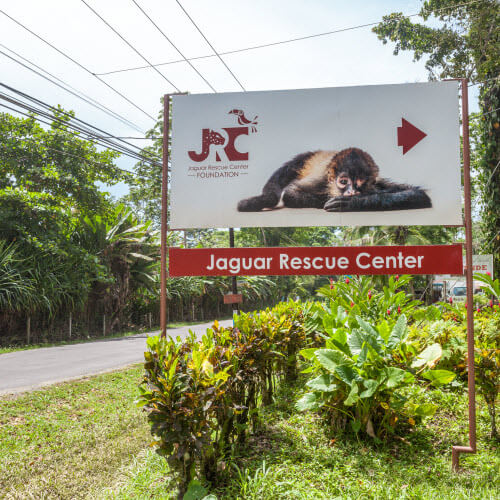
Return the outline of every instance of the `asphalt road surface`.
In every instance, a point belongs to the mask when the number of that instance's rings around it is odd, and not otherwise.
[[[43,348],[0,354],[0,395],[28,391],[52,384],[110,371],[143,361],[143,354],[146,349],[146,338],[150,335],[154,335],[159,332],[123,337],[85,343]],[[186,337],[190,329],[198,335],[202,335],[213,322],[170,329],[166,333],[172,337]],[[224,326],[232,325],[232,320],[224,320],[219,323]]]

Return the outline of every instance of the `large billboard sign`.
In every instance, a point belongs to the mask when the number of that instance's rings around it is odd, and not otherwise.
[[[394,274],[433,274],[437,272],[462,273],[462,245],[450,245],[402,246],[332,247],[298,247],[236,248],[211,248],[191,249],[169,248],[170,276],[226,276],[249,275],[342,275],[346,274],[365,275]]]
[[[412,84],[277,91],[173,96],[172,127],[171,229],[222,227],[381,225],[462,225],[458,102],[456,82],[431,82]]]

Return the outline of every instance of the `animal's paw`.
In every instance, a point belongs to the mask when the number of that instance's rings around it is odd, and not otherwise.
[[[327,211],[332,212],[338,212],[347,211],[351,204],[350,198],[346,197],[336,197],[328,199],[323,208]]]

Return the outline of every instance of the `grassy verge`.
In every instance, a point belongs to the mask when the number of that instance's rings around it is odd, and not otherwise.
[[[299,414],[291,410],[297,395],[293,390],[284,390],[280,395],[279,400],[265,411],[262,429],[235,458],[238,467],[228,467],[227,485],[211,492],[221,499],[289,500],[294,499],[439,499],[497,499],[500,486],[499,474],[500,460],[498,445],[487,440],[488,420],[486,410],[481,399],[478,410],[478,454],[460,457],[463,472],[456,474],[451,471],[451,445],[466,443],[467,431],[466,410],[467,396],[435,391],[433,398],[440,406],[440,412],[424,426],[405,439],[377,446],[365,441],[358,442],[355,438],[328,435],[319,417],[313,414]],[[175,485],[172,481],[165,460],[149,449],[120,472],[114,487],[105,491],[104,498],[123,499],[147,498],[164,499],[175,498]]]
[[[137,395],[137,385],[143,373],[140,366],[75,382],[62,384],[14,398],[2,400],[0,407],[0,498],[96,498],[99,491],[113,483],[113,476],[118,469],[132,460],[150,441],[149,429],[143,414],[134,405],[133,401]]]

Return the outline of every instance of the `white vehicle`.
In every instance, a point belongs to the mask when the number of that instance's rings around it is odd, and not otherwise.
[[[453,299],[453,302],[466,302],[467,289],[465,281],[458,281],[450,284],[448,290],[447,297]],[[474,280],[473,285],[474,294],[484,293],[480,287],[481,283]]]
[[[467,290],[466,283],[464,282],[456,282],[450,288],[448,296],[452,298],[454,302],[465,302],[466,300]]]

